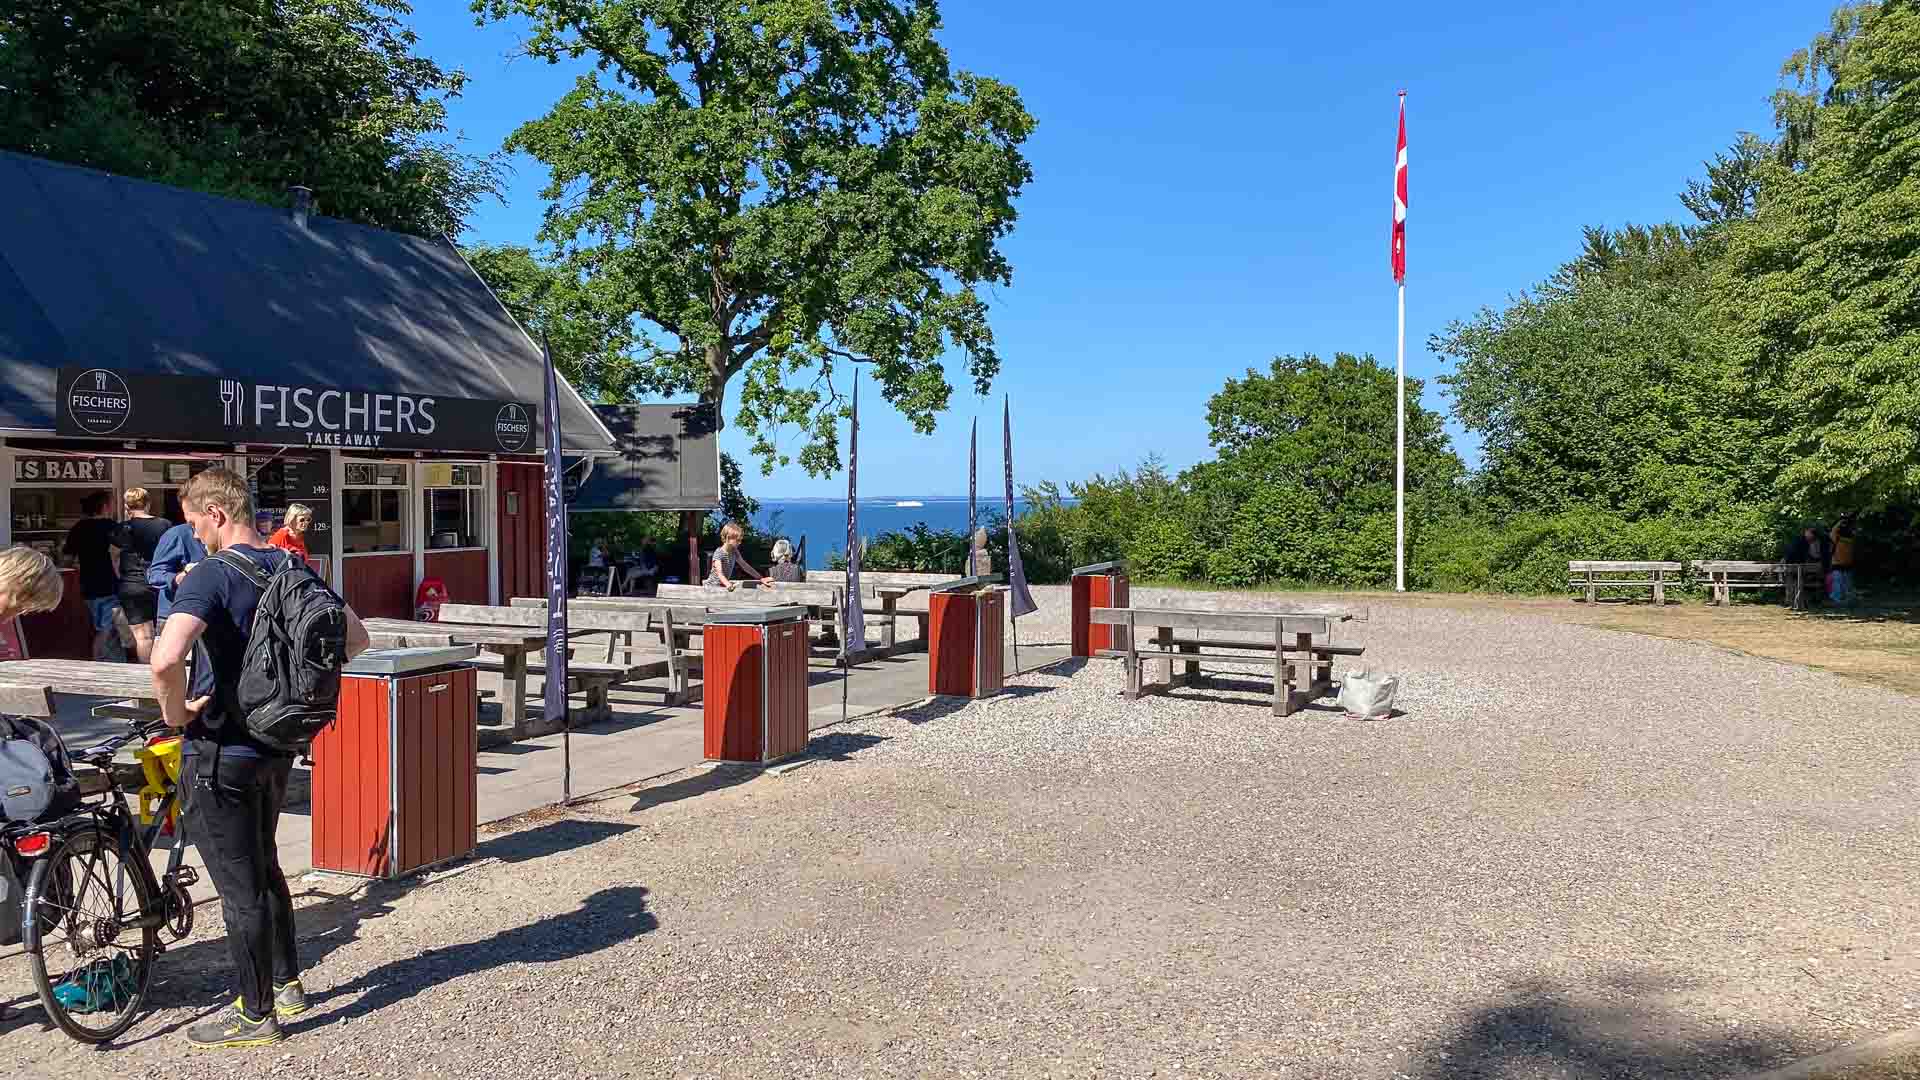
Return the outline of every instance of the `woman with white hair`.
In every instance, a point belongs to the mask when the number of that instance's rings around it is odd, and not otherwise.
[[[805,570],[793,561],[794,551],[788,540],[783,538],[776,541],[771,552],[773,564],[770,570],[770,578],[776,582],[805,582]]]
[[[63,581],[58,567],[44,554],[25,546],[16,546],[0,551],[0,622],[19,615],[48,611],[58,606],[63,596]]]

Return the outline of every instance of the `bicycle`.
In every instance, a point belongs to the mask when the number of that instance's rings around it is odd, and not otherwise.
[[[117,751],[135,739],[143,740],[134,752],[143,776],[137,811],[129,806],[129,791],[113,783],[74,811],[51,823],[12,823],[0,830],[0,840],[31,865],[21,910],[23,941],[43,1009],[61,1030],[79,1042],[98,1045],[121,1035],[136,1021],[148,992],[154,961],[163,950],[161,931],[177,943],[193,930],[193,903],[188,890],[199,880],[197,870],[182,863],[187,841],[177,819],[181,761],[181,736],[160,722],[135,720],[127,732],[71,757],[109,774]],[[157,838],[169,829],[174,839],[164,874],[155,878],[150,857]]]

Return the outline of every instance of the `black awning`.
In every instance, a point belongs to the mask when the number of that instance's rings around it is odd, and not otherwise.
[[[596,405],[592,407],[616,439],[618,449],[613,456],[598,458],[569,506],[572,511],[609,511],[716,510],[721,505],[716,414],[711,404],[670,404],[666,405]]]
[[[301,225],[287,211],[0,151],[0,429],[56,431],[58,368],[105,369],[126,376],[179,376],[537,406],[543,396],[542,354],[451,244],[312,215]],[[584,400],[563,385],[561,420],[568,450],[603,453],[612,445]],[[460,449],[497,449],[491,441]]]

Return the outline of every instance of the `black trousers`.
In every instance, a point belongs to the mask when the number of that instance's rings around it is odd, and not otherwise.
[[[207,773],[215,748],[211,743],[193,743],[194,759],[184,764],[183,777],[192,781],[187,801],[187,830],[201,853],[222,908],[238,989],[248,1014],[257,1018],[273,1012],[273,982],[288,982],[299,975],[290,891],[279,860],[275,835],[293,764],[292,757],[242,757],[227,753],[217,754],[217,770]]]

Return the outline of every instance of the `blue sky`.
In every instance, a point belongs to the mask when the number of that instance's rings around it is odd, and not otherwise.
[[[1408,373],[1430,381],[1443,367],[1424,347],[1430,334],[1539,280],[1575,252],[1582,224],[1679,219],[1677,191],[1741,130],[1771,131],[1769,100],[1781,63],[1825,25],[1831,2],[1404,5],[1213,3],[1171,8],[1128,0],[1098,2],[973,0],[942,5],[954,65],[1012,82],[1039,123],[1026,149],[1036,174],[1007,247],[1016,275],[990,298],[1004,370],[982,414],[997,421],[1000,391],[1012,394],[1018,481],[1071,480],[1133,464],[1152,450],[1177,468],[1208,458],[1204,402],[1225,380],[1284,352],[1369,352],[1391,364],[1395,346],[1394,291],[1387,260],[1396,89],[1409,90]],[[420,51],[473,77],[451,120],[475,151],[488,151],[570,88],[573,72],[511,55],[520,37],[511,23],[477,27],[458,0],[419,0]],[[862,489],[877,494],[965,494],[966,428],[977,402],[963,389],[936,434],[922,438],[883,406],[862,410]],[[519,157],[505,204],[484,205],[465,240],[529,243],[540,221],[541,165]],[[811,478],[794,466],[764,477],[749,469],[749,491],[765,499],[844,492],[844,478]],[[999,456],[987,438],[981,457],[996,476]],[[722,445],[740,455],[745,441],[729,434]],[[1430,384],[1428,407],[1446,404]]]

